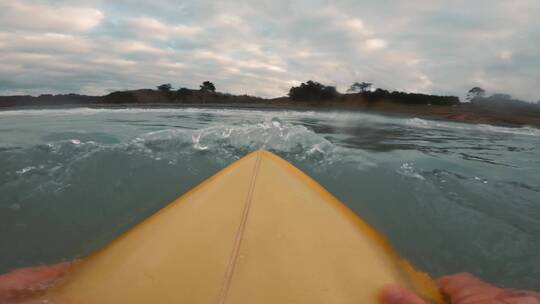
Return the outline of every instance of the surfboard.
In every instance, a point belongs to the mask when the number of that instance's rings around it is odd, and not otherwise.
[[[235,162],[136,226],[102,249],[75,263],[62,281],[39,298],[56,304],[113,303],[260,304],[269,303],[378,303],[379,292],[386,283],[397,283],[411,289],[431,303],[443,303],[436,286],[429,276],[416,270],[396,254],[388,242],[364,221],[316,182],[291,164],[270,152],[261,150],[254,152]]]

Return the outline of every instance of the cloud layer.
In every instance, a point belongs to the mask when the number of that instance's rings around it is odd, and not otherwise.
[[[103,0],[42,1],[14,0],[0,4],[0,94],[27,94],[76,92],[90,94],[102,94],[112,90],[147,87],[169,82],[175,86],[196,87],[205,79],[215,82],[219,91],[272,97],[286,94],[290,86],[311,79],[336,86],[343,92],[353,81],[369,81],[382,88],[429,93],[462,95],[473,86],[482,86],[491,93],[506,92],[523,99],[538,100],[540,79],[540,20],[536,15],[540,8],[538,0],[493,1],[489,0],[469,1],[461,0],[451,1],[415,0],[411,1],[299,0],[222,1],[194,0],[184,2],[157,0],[150,1],[134,0],[107,1]]]

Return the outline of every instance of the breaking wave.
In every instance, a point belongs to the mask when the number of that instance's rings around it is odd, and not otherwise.
[[[93,158],[106,163],[120,157],[142,157],[155,161],[166,162],[168,166],[186,162],[199,156],[211,157],[222,166],[240,158],[250,152],[260,149],[267,149],[285,157],[294,162],[305,162],[316,163],[319,170],[336,162],[345,163],[349,162],[359,169],[374,165],[359,151],[335,145],[324,137],[304,126],[283,122],[276,117],[255,123],[234,125],[223,125],[197,129],[172,128],[144,133],[125,142],[111,143],[89,140],[88,136],[76,137],[77,133],[69,133],[74,138],[53,141],[48,143],[10,151],[4,160],[7,169],[0,183],[36,176],[47,177],[47,182],[42,183],[42,187],[48,187],[52,191],[61,191],[73,177],[71,173],[78,164]]]
[[[478,131],[490,133],[502,133],[518,135],[531,136],[540,136],[540,129],[531,126],[527,126],[516,128],[505,127],[483,124],[469,124],[453,122],[446,122],[429,120],[418,118],[412,118],[406,120],[406,125],[417,128],[430,129],[448,129],[461,130]]]

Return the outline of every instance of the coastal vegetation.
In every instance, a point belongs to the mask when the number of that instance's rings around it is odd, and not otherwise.
[[[172,88],[172,85],[169,83],[165,84],[164,84],[157,86],[157,88],[158,90],[164,92],[170,92]]]
[[[327,86],[320,83],[309,80],[305,83],[303,83],[299,86],[291,88],[288,95],[290,99],[295,101],[300,100],[307,100],[311,101],[324,100],[328,100],[335,99],[339,94],[334,86]]]
[[[349,93],[365,92],[369,90],[369,88],[371,88],[373,84],[371,83],[364,82],[358,83],[360,82],[354,82],[347,91]]]
[[[406,104],[439,105],[456,105],[460,104],[459,98],[454,96],[442,96],[413,93],[409,93],[396,91],[392,92],[378,88],[372,91],[370,89],[373,84],[364,82],[354,82],[348,90],[349,94],[342,94],[338,92],[334,86],[328,86],[310,80],[296,87],[291,88],[288,95],[292,101],[324,101],[333,100],[337,102],[348,100],[352,97],[360,101],[368,103],[371,107],[375,103],[382,101],[389,101],[397,103]]]
[[[486,92],[485,90],[479,87],[475,87],[468,91],[467,96],[467,100],[472,100],[472,99],[484,97]]]
[[[215,93],[216,92],[216,88],[214,84],[213,83],[209,81],[204,81],[200,86],[200,91],[205,92]]]
[[[467,92],[467,102],[461,102],[457,96],[443,96],[394,91],[374,87],[372,82],[354,82],[345,93],[339,92],[336,87],[309,80],[297,86],[291,87],[287,96],[276,98],[264,98],[246,95],[236,95],[219,92],[212,81],[204,81],[197,90],[183,87],[176,89],[169,83],[159,85],[154,89],[142,89],[111,92],[103,96],[90,96],[74,94],[53,95],[46,94],[35,97],[27,95],[17,96],[0,96],[0,108],[19,106],[30,106],[34,107],[49,106],[158,106],[167,105],[216,105],[249,106],[283,108],[296,108],[373,111],[378,112],[457,121],[515,126],[526,125],[540,126],[540,102],[533,103],[515,99],[509,95],[499,93],[486,97],[486,90],[475,86]]]

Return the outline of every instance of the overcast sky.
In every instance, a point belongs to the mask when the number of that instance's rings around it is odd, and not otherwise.
[[[474,86],[481,86],[490,93],[505,92],[522,99],[540,100],[540,0],[381,0],[373,1],[351,0],[318,1],[310,0],[215,1],[197,0],[182,1],[148,0],[55,0],[0,0],[0,94],[78,93],[101,94],[120,89],[151,88],[162,83],[172,83],[175,88],[184,87],[196,88],[204,79],[213,81],[219,91],[272,97],[285,95],[290,87],[310,79],[336,86],[343,92],[353,81],[367,81],[385,89],[465,96],[466,91]]]

